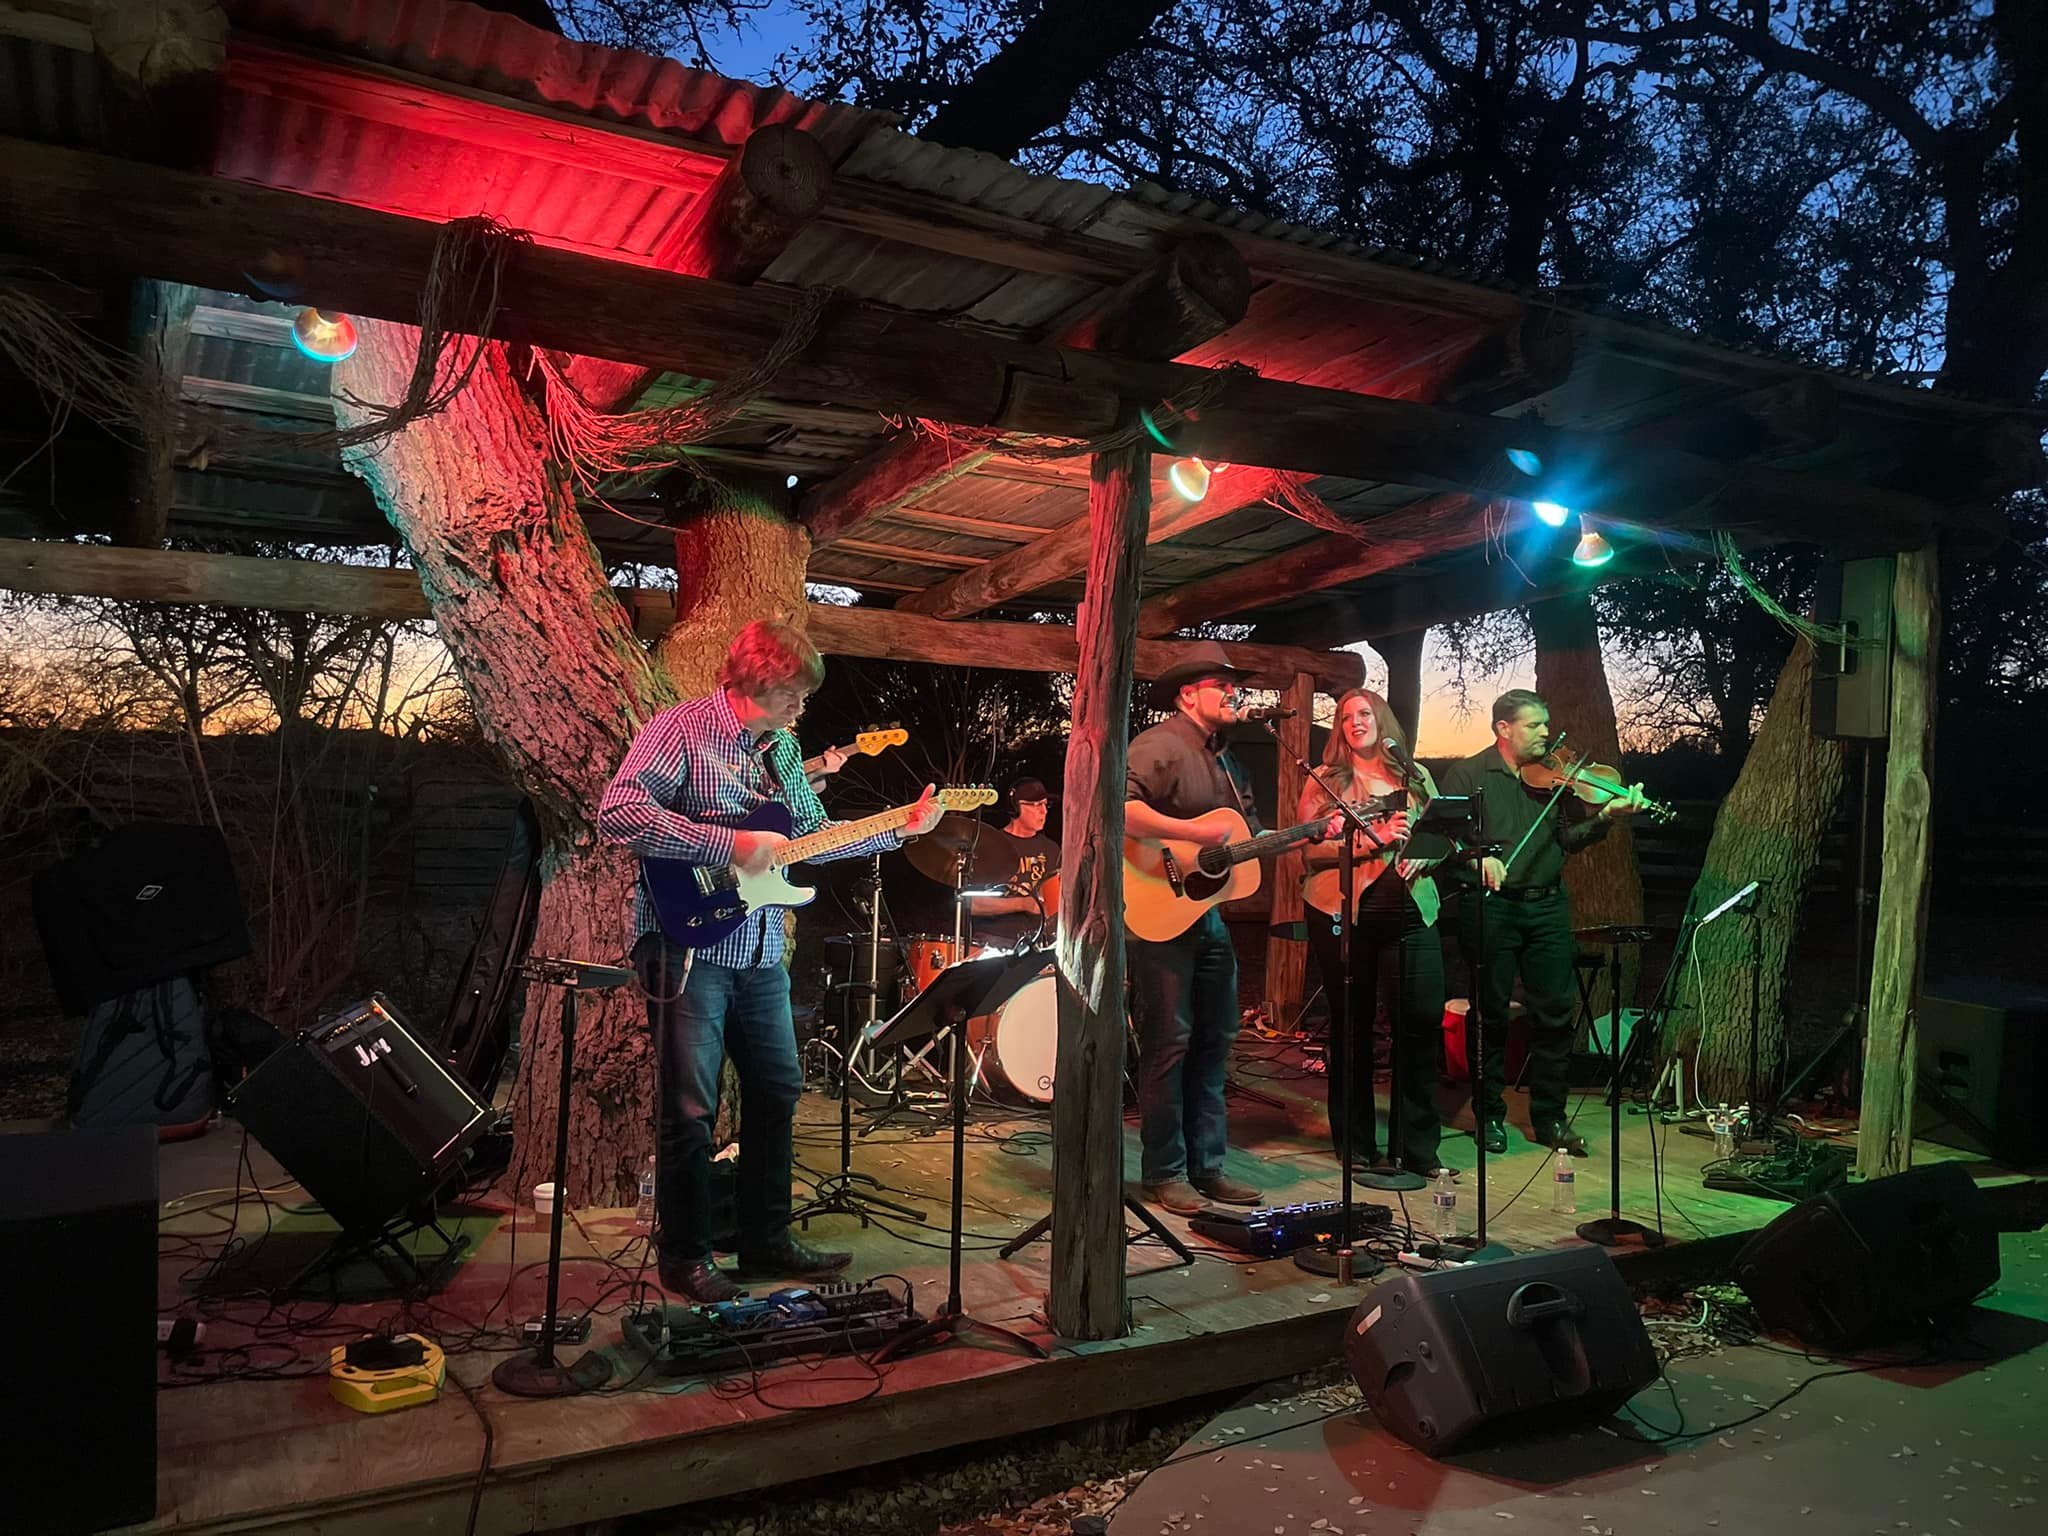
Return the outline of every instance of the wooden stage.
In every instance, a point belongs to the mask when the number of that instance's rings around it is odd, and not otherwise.
[[[224,1282],[249,1286],[292,1269],[316,1244],[325,1218],[289,1210],[302,1196],[252,1142],[249,1165],[275,1205],[246,1193],[232,1219],[240,1131],[229,1124],[197,1143],[164,1147],[163,1308],[207,1319],[207,1349],[247,1343],[247,1353],[209,1354],[160,1397],[159,1519],[149,1530],[463,1531],[487,1455],[476,1529],[494,1533],[573,1527],[1257,1383],[1328,1362],[1364,1286],[1342,1288],[1282,1260],[1248,1264],[1196,1240],[1198,1262],[1182,1268],[1151,1239],[1130,1248],[1130,1335],[1106,1344],[1055,1341],[1042,1318],[1049,1247],[1042,1242],[1006,1262],[994,1250],[1049,1205],[1049,1120],[982,1106],[970,1127],[965,1298],[968,1313],[1039,1338],[1054,1356],[1038,1363],[975,1341],[944,1346],[875,1371],[856,1359],[792,1362],[723,1384],[660,1381],[620,1349],[619,1311],[653,1275],[625,1210],[580,1211],[566,1233],[565,1311],[597,1307],[591,1342],[618,1359],[611,1391],[557,1402],[512,1399],[490,1386],[490,1372],[544,1298],[546,1224],[524,1209],[513,1220],[469,1219],[481,1245],[438,1296],[409,1310],[393,1299],[335,1303],[196,1300],[193,1290],[232,1229],[253,1245]],[[1291,1047],[1247,1036],[1239,1049],[1230,1172],[1260,1181],[1273,1203],[1334,1197],[1338,1185],[1320,1108],[1322,1085]],[[857,1141],[854,1163],[924,1210],[931,1226],[860,1227],[847,1215],[820,1219],[809,1238],[855,1250],[854,1275],[905,1275],[926,1314],[944,1297],[949,1142],[942,1134],[895,1127]],[[1595,1155],[1578,1163],[1579,1216],[1552,1214],[1548,1156],[1514,1132],[1508,1156],[1490,1161],[1491,1236],[1521,1250],[1572,1241],[1571,1226],[1608,1208],[1606,1107],[1588,1095],[1577,1116]],[[373,1327],[412,1328],[443,1343],[456,1381],[426,1405],[383,1415],[360,1415],[328,1396],[326,1350]],[[1664,1225],[1675,1245],[1730,1238],[1770,1220],[1781,1204],[1703,1190],[1698,1173],[1712,1143],[1667,1127],[1658,1135],[1665,1172]],[[1648,1121],[1634,1113],[1623,1119],[1625,1213],[1654,1219]],[[813,1174],[837,1167],[837,1103],[807,1095],[799,1128],[798,1162]],[[1446,1138],[1447,1160],[1465,1167],[1459,1201],[1469,1220],[1473,1183],[1469,1134]],[[1136,1176],[1135,1130],[1126,1124],[1127,1173]],[[1408,1209],[1422,1226],[1427,1197],[1408,1196]]]

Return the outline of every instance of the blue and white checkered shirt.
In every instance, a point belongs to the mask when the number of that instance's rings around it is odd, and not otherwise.
[[[780,730],[758,741],[738,722],[724,688],[665,710],[642,727],[603,797],[598,816],[599,835],[644,857],[677,859],[691,864],[721,866],[733,862],[734,827],[765,802],[777,798],[789,807],[795,836],[805,836],[829,824],[825,809],[807,781],[795,737]],[[767,907],[751,914],[740,928],[716,944],[696,951],[698,959],[733,968],[780,966],[786,946],[783,907]],[[831,853],[833,859],[861,857],[901,847],[901,836],[891,831]],[[635,935],[642,936],[660,927],[643,879],[636,900]]]

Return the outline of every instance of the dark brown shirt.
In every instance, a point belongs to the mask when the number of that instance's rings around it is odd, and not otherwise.
[[[1503,860],[1528,838],[1507,870],[1504,885],[1511,889],[1540,888],[1559,884],[1566,855],[1605,836],[1611,823],[1568,792],[1546,813],[1549,795],[1529,788],[1504,762],[1497,748],[1491,744],[1478,753],[1448,766],[1438,782],[1443,795],[1473,795],[1481,801],[1485,839],[1503,847]],[[1459,864],[1450,875],[1461,887],[1479,884],[1478,870],[1469,864]],[[1547,817],[1548,826],[1537,825]]]
[[[1128,753],[1126,798],[1144,803],[1164,815],[1187,820],[1224,806],[1241,812],[1254,835],[1263,830],[1254,806],[1248,778],[1220,735],[1205,735],[1188,715],[1178,712],[1132,739]]]

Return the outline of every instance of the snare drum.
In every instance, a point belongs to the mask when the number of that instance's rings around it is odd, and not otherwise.
[[[919,934],[907,936],[902,941],[915,993],[921,992],[931,984],[941,971],[963,960],[976,958],[985,952],[984,948],[969,942],[963,948],[949,936]]]
[[[1052,1102],[1058,1042],[1058,997],[1056,972],[1050,967],[1026,982],[990,1013],[966,1021],[967,1039],[982,1078],[996,1095],[1042,1104]]]

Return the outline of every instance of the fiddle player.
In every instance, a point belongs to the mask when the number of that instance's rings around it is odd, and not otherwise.
[[[1440,783],[1443,794],[1476,796],[1481,805],[1485,838],[1503,852],[1452,870],[1456,931],[1471,979],[1468,1030],[1483,1019],[1486,1047],[1482,1063],[1468,1047],[1474,1078],[1475,1131],[1491,1155],[1507,1151],[1504,1068],[1509,1003],[1519,975],[1531,1024],[1528,1071],[1530,1128],[1534,1142],[1585,1157],[1588,1144],[1568,1123],[1568,1059],[1574,1019],[1573,972],[1575,945],[1561,876],[1566,856],[1605,837],[1615,819],[1633,814],[1645,804],[1640,784],[1595,810],[1568,794],[1556,799],[1523,783],[1521,769],[1546,757],[1551,739],[1549,707],[1537,693],[1516,688],[1501,695],[1492,705],[1493,743],[1447,768]]]

